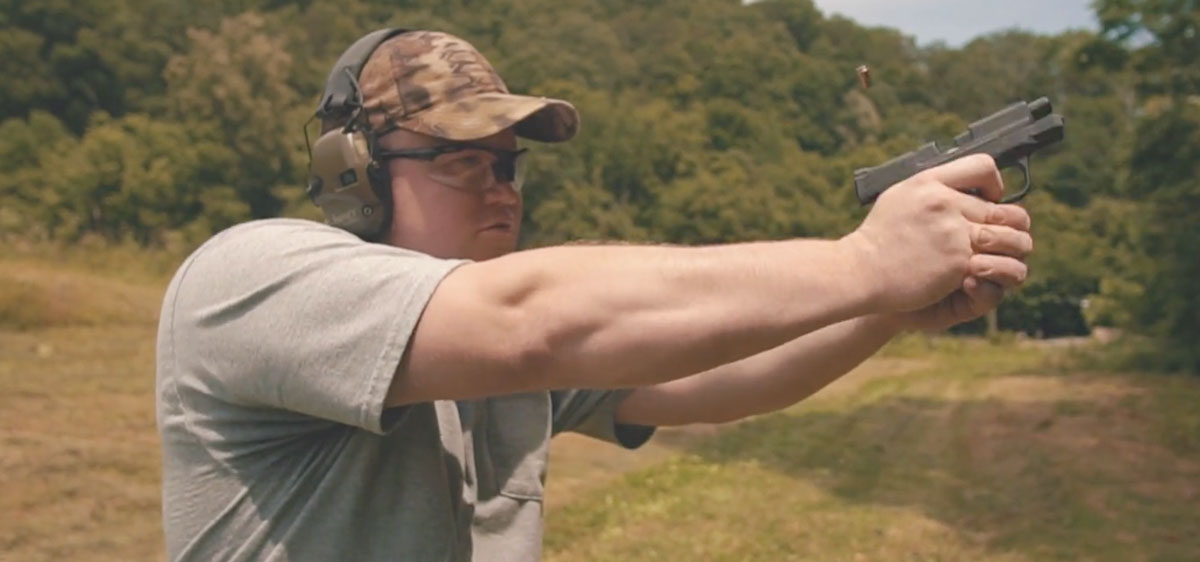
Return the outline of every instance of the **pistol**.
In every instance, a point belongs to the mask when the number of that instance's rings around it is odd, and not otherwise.
[[[1030,103],[1018,102],[971,124],[966,131],[954,138],[953,145],[944,150],[935,142],[928,143],[915,150],[877,166],[859,169],[854,172],[856,194],[863,205],[868,205],[889,187],[919,172],[971,154],[984,153],[992,155],[999,170],[1018,165],[1024,176],[1025,184],[1022,190],[1004,199],[1003,204],[1021,200],[1031,188],[1029,156],[1037,151],[1060,142],[1064,136],[1064,118],[1052,112],[1052,106],[1048,98],[1042,97]]]

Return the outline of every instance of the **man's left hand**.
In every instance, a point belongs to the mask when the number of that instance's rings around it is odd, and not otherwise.
[[[915,311],[900,314],[901,325],[906,329],[935,332],[979,318],[997,307],[1006,291],[1022,286],[1029,272],[1023,261],[1034,248],[1030,233],[1030,217],[1025,209],[1015,205],[994,205],[986,225],[978,228],[972,233],[972,246],[976,253],[970,257],[969,275],[964,280],[961,288],[931,306]],[[1007,256],[1022,260],[1020,270],[1002,269],[996,256]]]

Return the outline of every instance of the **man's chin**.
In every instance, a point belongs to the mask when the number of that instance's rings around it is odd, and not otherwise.
[[[515,251],[517,242],[515,235],[509,234],[504,234],[500,235],[489,235],[477,240],[471,252],[470,259],[477,261],[482,261],[502,256]]]

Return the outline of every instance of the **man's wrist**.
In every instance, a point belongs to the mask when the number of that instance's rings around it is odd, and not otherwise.
[[[865,310],[873,314],[885,310],[884,301],[884,288],[878,269],[875,265],[877,261],[876,249],[872,243],[856,231],[849,234],[839,239],[835,242],[838,254],[845,257],[849,276],[845,283],[858,289],[857,293],[862,296]]]
[[[901,312],[891,312],[873,314],[862,319],[867,329],[885,335],[890,338],[915,329],[910,320],[910,314]]]

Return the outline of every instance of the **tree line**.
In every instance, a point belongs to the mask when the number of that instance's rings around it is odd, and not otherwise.
[[[302,126],[310,115],[329,67],[345,47],[368,30],[389,26],[442,29],[469,39],[491,60],[512,90],[572,100],[583,116],[582,132],[572,143],[532,147],[523,245],[536,246],[583,238],[698,244],[802,236],[836,237],[849,232],[866,213],[853,198],[852,173],[933,140],[947,141],[973,121],[1014,102],[1048,96],[1067,120],[1067,140],[1033,162],[1033,194],[1028,198],[1037,244],[1028,285],[1000,307],[1000,328],[1045,336],[1085,333],[1094,326],[1112,326],[1151,336],[1161,365],[1200,369],[1200,257],[1200,8],[1193,0],[1098,0],[1093,4],[1100,31],[1037,35],[1013,30],[981,37],[960,48],[921,46],[895,29],[864,27],[848,19],[822,14],[810,0],[663,0],[651,3],[628,0],[418,0],[397,4],[378,0],[230,0],[188,4],[169,0],[5,0],[0,18],[0,235],[12,239],[72,242],[90,238],[186,250],[233,223],[270,216],[320,217],[303,195],[307,161]],[[853,70],[862,63],[872,68],[872,86],[864,90]]]

